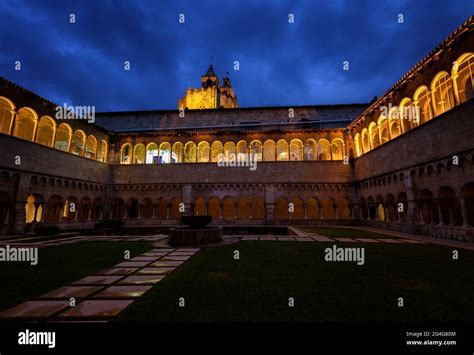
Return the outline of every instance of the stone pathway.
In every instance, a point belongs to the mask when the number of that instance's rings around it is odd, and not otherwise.
[[[198,252],[200,248],[161,248],[154,249],[90,276],[85,277],[68,285],[52,291],[35,299],[23,303],[0,313],[0,320],[13,320],[68,321],[104,322],[115,316],[152,288],[156,284],[167,276]],[[71,297],[75,299],[76,305],[70,308],[70,301]]]

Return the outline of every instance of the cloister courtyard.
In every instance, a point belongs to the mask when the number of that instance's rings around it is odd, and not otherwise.
[[[473,313],[474,277],[472,273],[474,262],[474,244],[365,228],[291,226],[286,234],[227,234],[218,246],[198,248],[191,247],[175,248],[168,246],[166,235],[68,236],[60,238],[34,237],[2,237],[0,247],[39,247],[39,262],[35,266],[25,263],[4,263],[0,281],[5,286],[0,294],[0,317],[3,322],[23,320],[46,321],[140,322],[237,321],[265,322],[270,321],[469,321]],[[359,265],[354,261],[328,261],[325,257],[326,250],[335,246],[343,248],[363,248],[365,257],[364,263]]]

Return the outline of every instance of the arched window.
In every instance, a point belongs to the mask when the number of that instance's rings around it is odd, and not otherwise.
[[[298,161],[303,160],[303,145],[300,139],[292,139],[290,143],[290,160],[294,161]]]
[[[380,145],[380,141],[379,134],[377,126],[375,122],[371,122],[369,126],[369,134],[372,148],[378,147]]]
[[[181,163],[183,162],[184,152],[183,145],[181,142],[177,142],[173,144],[172,151],[173,152],[172,157],[172,163]]]
[[[414,100],[417,111],[415,112],[419,113],[418,124],[424,123],[433,118],[433,114],[431,102],[431,94],[426,86],[420,86],[416,91],[414,95]]]
[[[102,162],[106,162],[107,161],[108,145],[106,141],[105,140],[101,140],[100,144],[100,148],[99,148],[97,160]]]
[[[223,153],[224,152],[222,143],[219,141],[214,141],[211,146],[211,161],[214,162],[218,162],[220,157]]]
[[[307,161],[313,160],[317,160],[317,144],[313,139],[309,139],[305,141],[303,151],[303,156],[304,160],[309,160]]]
[[[389,121],[388,121],[390,136],[392,139],[398,136],[402,133],[400,122],[400,118],[399,111],[398,107],[394,107],[390,110],[389,115]]]
[[[275,149],[275,145],[274,141],[270,140],[268,140],[264,142],[263,147],[263,160],[266,161],[275,161],[275,156],[276,154]]]
[[[386,117],[383,115],[382,114],[379,118],[377,123],[379,132],[380,132],[380,136],[382,143],[383,144],[389,141],[390,138],[389,133],[388,121]]]
[[[402,132],[407,132],[411,129],[418,125],[419,125],[418,118],[419,114],[416,113],[415,106],[410,98],[403,98],[399,106],[399,116],[401,121],[402,127]]]
[[[71,136],[72,134],[72,130],[70,126],[69,125],[65,123],[61,123],[58,127],[56,131],[56,134],[54,148],[64,151],[69,152]]]
[[[184,148],[184,162],[187,163],[195,163],[197,154],[196,153],[196,145],[195,143],[190,141],[191,142],[187,142]]]
[[[76,155],[83,156],[84,154],[84,148],[86,135],[85,134],[82,130],[76,130],[72,136],[71,143],[70,151],[71,153]]]
[[[146,148],[146,164],[157,164],[158,162],[158,148],[157,144],[152,142],[153,143],[149,143]]]
[[[452,76],[454,80],[459,105],[460,104],[474,97],[474,53],[465,53],[457,59],[454,65],[453,64]]]
[[[236,146],[237,158],[240,161],[245,161],[247,158],[247,142],[242,140],[238,142]]]
[[[330,160],[331,158],[331,149],[329,141],[325,139],[320,139],[318,143],[318,154],[319,152],[318,160]]]
[[[360,139],[360,135],[361,134],[357,133],[354,138],[354,145],[355,157],[359,157],[361,154],[361,148],[360,143],[361,145]]]
[[[39,121],[36,136],[36,143],[51,147],[53,146],[55,132],[56,126],[56,122],[52,118],[47,116],[43,116]]]
[[[276,149],[277,161],[288,161],[289,159],[288,147],[288,143],[284,140],[282,139],[278,141],[276,145]]]
[[[9,100],[4,97],[0,97],[0,133],[9,134],[10,134],[14,117],[14,113],[15,107],[13,103]]]
[[[96,159],[97,145],[97,140],[93,135],[89,135],[86,140],[85,147],[85,151],[84,156],[87,158],[95,160]]]
[[[435,77],[432,82],[431,87],[431,91],[433,99],[433,104],[436,115],[439,115],[453,108],[455,104],[452,80],[447,72],[439,72]]]
[[[345,156],[344,149],[344,143],[342,139],[337,138],[332,140],[331,149],[332,160],[343,160],[344,154]]]
[[[159,149],[158,163],[161,164],[167,164],[172,162],[172,151],[170,143],[166,142],[164,142],[160,144]]]
[[[234,143],[229,141],[224,144],[224,161],[228,161],[231,159],[235,160],[236,149]]]
[[[135,145],[133,153],[133,164],[144,164],[145,162],[145,158],[146,152],[144,144],[140,143]]]
[[[203,141],[198,144],[198,152],[197,161],[201,163],[205,163],[209,162],[210,158],[210,147],[208,142]]]
[[[194,206],[194,215],[207,215],[205,202],[204,198],[200,197],[196,198]]]
[[[21,108],[18,112],[15,118],[14,124],[13,135],[26,140],[33,141],[34,136],[37,122],[37,117],[36,112],[29,108]]]
[[[132,162],[132,145],[129,143],[127,143],[123,145],[121,149],[121,164],[131,164]]]
[[[259,140],[255,140],[250,142],[249,147],[250,154],[252,155],[254,161],[262,161],[263,153],[262,144]]]
[[[362,144],[363,152],[365,153],[369,151],[370,151],[371,147],[370,144],[370,140],[369,136],[368,131],[365,127],[362,131],[361,135],[362,137]]]

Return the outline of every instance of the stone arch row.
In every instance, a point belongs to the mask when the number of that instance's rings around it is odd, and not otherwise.
[[[139,201],[137,198],[130,198],[126,200],[119,198],[114,199],[111,210],[111,217],[115,219],[141,219],[139,218],[166,220],[164,219],[179,220],[184,213],[198,215],[211,215],[214,220],[267,220],[266,202],[263,196],[228,196],[221,198],[217,196],[211,196],[207,198],[201,196],[194,199],[192,203],[187,205],[183,204],[180,197],[160,198],[156,202],[150,198],[146,198]],[[271,205],[274,210],[274,219],[278,220],[297,219],[351,219],[353,214],[352,206],[348,198],[342,197],[335,198],[327,197],[322,198],[312,197],[305,199],[298,197],[289,198],[282,196],[278,196]]]
[[[432,79],[431,83],[419,86],[412,97],[406,97],[394,105],[390,104],[386,107],[378,107],[373,109],[380,111],[380,115],[375,119],[369,121],[352,132],[354,144],[354,153],[357,157],[407,132],[413,128],[430,120],[444,113],[474,97],[474,53],[468,52],[460,56],[453,64],[449,73],[445,71],[438,72]]]
[[[136,144],[126,143],[121,146],[120,153],[120,164],[156,164],[179,163],[194,163],[225,162],[234,159],[249,159],[249,155],[253,156],[255,161],[290,161],[343,160],[345,155],[345,144],[342,138],[334,138],[331,142],[326,139],[308,139],[304,141],[297,139],[287,140],[281,139],[276,142],[270,139],[263,142],[259,140],[241,140],[237,142],[231,141],[222,142],[217,140],[211,142],[203,141],[196,142],[192,141],[182,142],[176,142],[172,145],[168,142],[157,143],[153,142],[147,144],[141,143]]]
[[[430,176],[438,174],[439,175],[443,173],[443,171],[450,171],[456,168],[462,168],[469,164],[474,165],[474,154],[457,154],[458,160],[455,164],[453,161],[453,156],[426,164],[417,168],[413,168],[406,172],[410,174],[411,177],[417,177]],[[379,186],[383,186],[392,184],[403,183],[406,176],[404,172],[399,172],[376,178],[370,178],[357,184],[361,190],[367,190]]]
[[[275,188],[279,191],[289,191],[293,190],[298,191],[304,191],[308,190],[311,191],[319,191],[342,192],[347,192],[349,188],[349,184],[327,184],[323,183],[317,184],[305,184],[287,183],[282,184],[274,184]]]
[[[65,123],[58,124],[56,120],[51,117],[46,115],[39,117],[35,110],[29,107],[22,107],[17,110],[14,103],[9,99],[0,95],[0,133],[14,136],[29,141],[94,160],[103,162],[107,162],[108,148],[108,144],[106,140],[98,140],[93,134],[87,135],[83,130],[79,129],[73,130],[69,124]]]
[[[385,196],[379,195],[374,198],[370,196],[366,198],[361,197],[358,202],[360,210],[359,218],[367,220],[374,220],[396,222],[406,222],[410,223],[434,225],[467,226],[474,227],[474,182],[470,182],[466,184],[457,192],[451,187],[446,185],[442,186],[434,193],[429,188],[422,188],[417,191],[414,201],[408,201],[406,192],[400,192],[397,196],[390,193]],[[413,202],[410,208],[409,202]],[[411,215],[409,209],[413,209]],[[410,214],[414,220],[410,220]]]
[[[32,175],[29,180],[31,188],[36,188],[40,185],[44,187],[48,185],[51,186],[70,188],[81,190],[98,191],[103,192],[107,191],[107,186],[102,184],[90,183],[61,178]]]
[[[125,185],[114,185],[114,191],[118,192],[135,191],[159,191],[163,192],[168,191],[179,191],[181,190],[181,186],[176,184],[156,184],[152,185],[148,184],[142,185],[133,185],[127,184]]]

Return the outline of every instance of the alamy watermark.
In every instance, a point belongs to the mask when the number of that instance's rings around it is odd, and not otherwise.
[[[333,248],[325,248],[325,261],[332,262],[336,261],[337,262],[356,262],[357,265],[360,266],[365,264],[365,248],[344,248],[333,245]]]
[[[56,106],[55,110],[56,112],[55,117],[57,120],[76,119],[80,119],[87,120],[88,123],[95,123],[95,106],[70,106],[66,103],[64,103],[63,106]]]
[[[413,120],[414,124],[418,124],[421,110],[420,111],[420,106],[416,105],[405,105],[401,107],[390,103],[388,105],[384,105],[380,107],[381,114],[387,118],[394,119],[394,118],[401,119]]]
[[[254,171],[257,169],[257,155],[251,153],[245,154],[247,153],[237,153],[239,154],[232,153],[228,153],[224,154],[220,153],[217,158],[217,165],[220,167],[249,167],[249,170]]]
[[[0,262],[30,262],[31,265],[37,265],[38,261],[38,248],[25,248],[11,247],[8,245],[0,248]]]

